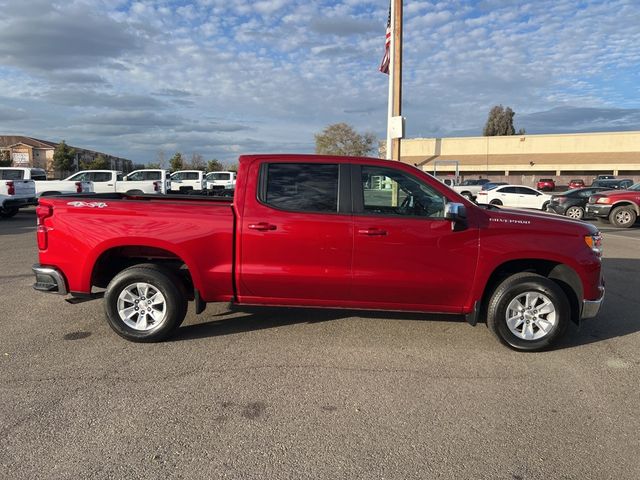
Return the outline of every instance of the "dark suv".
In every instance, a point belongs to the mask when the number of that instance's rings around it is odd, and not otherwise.
[[[615,179],[602,179],[600,180],[594,180],[590,187],[602,187],[612,189],[626,189],[630,187],[634,184],[633,180],[629,179],[621,179],[623,180]]]

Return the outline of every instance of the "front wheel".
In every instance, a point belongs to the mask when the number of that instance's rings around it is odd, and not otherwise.
[[[546,348],[562,335],[568,324],[570,317],[570,309],[569,302],[565,293],[557,284],[545,277],[532,273],[527,272],[510,276],[497,287],[489,302],[487,313],[487,326],[502,342],[517,350],[526,351],[536,351]]]
[[[502,201],[495,199],[497,200],[493,200],[489,203],[492,205],[498,206],[502,206],[503,205]]]
[[[609,218],[612,224],[617,227],[624,228],[628,228],[632,226],[635,222],[637,217],[635,210],[630,206],[620,206],[613,209],[610,214]]]
[[[115,276],[109,284],[105,293],[105,313],[110,326],[119,335],[130,341],[139,342],[154,342],[163,340],[173,333],[183,321],[187,310],[187,300],[180,286],[180,281],[168,270],[153,264],[144,264],[127,268]]]

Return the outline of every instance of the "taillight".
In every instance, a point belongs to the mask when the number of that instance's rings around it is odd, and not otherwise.
[[[160,182],[156,181],[153,182],[154,187],[154,191],[156,192],[160,191]]]
[[[488,195],[488,192],[484,191],[479,191],[477,195]]]
[[[48,205],[39,205],[36,207],[37,225],[37,241],[39,250],[46,250],[48,246],[47,228],[44,224],[44,220],[49,217],[53,216],[53,208]]]
[[[13,181],[8,181],[6,182],[7,190],[7,194],[10,195],[15,195],[15,185]]]
[[[78,193],[83,193],[82,182],[75,182],[76,188],[76,192]]]

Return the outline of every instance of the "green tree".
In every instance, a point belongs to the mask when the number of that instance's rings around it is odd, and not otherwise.
[[[135,164],[134,166],[134,170],[147,168],[150,169],[161,169],[161,163],[159,162],[151,162],[147,165],[141,164]]]
[[[8,150],[4,150],[0,151],[0,167],[10,167],[12,162],[11,157],[10,151]]]
[[[109,169],[111,165],[109,161],[102,154],[98,154],[89,165],[90,170],[91,169]]]
[[[366,156],[370,154],[374,148],[376,141],[375,135],[371,133],[358,134],[351,126],[345,123],[338,123],[327,126],[321,133],[315,135],[316,153],[330,155],[353,156]]]
[[[513,135],[515,134],[514,121],[515,112],[508,106],[506,108],[501,105],[497,106],[494,106],[490,111],[485,125],[483,131],[483,136],[496,136]]]
[[[181,153],[177,152],[170,160],[170,167],[171,171],[183,170],[184,168],[184,161]]]
[[[54,151],[53,159],[53,163],[54,169],[58,171],[61,175],[69,172],[73,169],[74,165],[75,154],[75,149],[68,146],[63,139],[56,147]]]
[[[206,171],[209,172],[221,171],[224,170],[224,167],[220,161],[216,159],[212,159],[207,162],[207,166]]]
[[[238,164],[236,163],[232,163],[228,165],[227,166],[226,170],[228,171],[235,172],[237,173],[238,169]]]

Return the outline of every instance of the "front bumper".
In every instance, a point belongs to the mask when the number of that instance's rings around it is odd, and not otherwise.
[[[586,206],[585,212],[590,215],[597,217],[608,217],[611,210],[611,205],[604,205],[588,203]]]
[[[67,286],[63,273],[54,267],[42,266],[44,265],[36,264],[32,266],[32,270],[36,278],[33,288],[36,290],[49,293],[55,293],[65,295],[69,292]]]
[[[598,313],[601,307],[602,303],[604,299],[605,291],[604,285],[599,287],[601,294],[600,298],[597,300],[583,300],[583,304],[581,314],[581,319],[585,319],[594,318]]]
[[[32,197],[12,198],[5,199],[2,203],[1,207],[5,209],[21,208],[24,207],[37,205],[38,201],[36,197]]]

